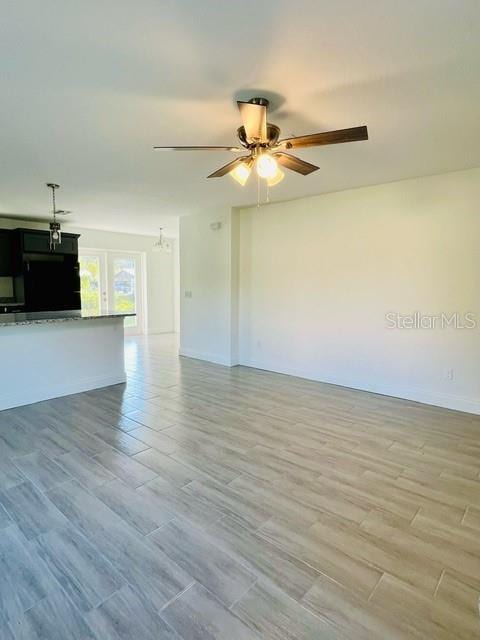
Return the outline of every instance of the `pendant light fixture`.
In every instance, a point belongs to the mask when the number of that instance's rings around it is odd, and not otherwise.
[[[53,183],[47,183],[47,187],[52,189],[53,218],[49,225],[50,235],[50,250],[55,251],[56,247],[61,244],[61,227],[59,223],[56,218],[57,213],[56,206],[56,202],[55,193],[56,189],[60,188],[60,185]]]

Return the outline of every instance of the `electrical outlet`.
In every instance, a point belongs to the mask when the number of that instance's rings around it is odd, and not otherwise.
[[[446,376],[447,380],[452,381],[455,379],[455,374],[454,369],[447,369],[446,372]]]
[[[192,291],[190,290],[185,290],[184,294],[185,298],[192,298]]]

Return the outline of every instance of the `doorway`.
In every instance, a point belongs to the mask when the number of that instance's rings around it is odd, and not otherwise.
[[[144,270],[143,265],[144,261],[141,253],[127,252],[117,252],[93,249],[80,249],[79,254],[82,309],[95,314],[106,308],[112,312],[136,313],[136,316],[125,318],[125,334],[136,335],[144,333],[144,301],[143,288]]]

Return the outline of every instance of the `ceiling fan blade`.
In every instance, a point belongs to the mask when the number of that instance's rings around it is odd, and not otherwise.
[[[224,146],[179,146],[175,147],[171,146],[154,146],[153,149],[160,150],[183,151],[234,151],[232,152],[244,151],[244,149],[236,147]]]
[[[314,146],[318,146],[357,141],[368,140],[368,131],[366,125],[350,128],[295,137],[280,140],[277,145],[288,149],[293,148],[298,148]]]
[[[280,152],[277,152],[271,155],[278,161],[278,163],[287,168],[303,175],[307,175],[319,169],[319,167],[310,163],[309,163],[289,154],[284,153]]]
[[[243,156],[236,159],[225,165],[219,169],[206,177],[211,178],[222,177],[227,174],[241,164],[249,159],[249,156]]]
[[[236,101],[238,106],[248,142],[267,142],[267,128],[266,117],[267,109],[266,105],[256,104],[249,102]]]
[[[52,214],[47,215],[43,213],[35,214],[37,215],[18,213],[8,213],[0,212],[0,218],[15,220],[49,223],[52,219]],[[56,216],[67,216],[72,214],[72,211],[56,211]]]

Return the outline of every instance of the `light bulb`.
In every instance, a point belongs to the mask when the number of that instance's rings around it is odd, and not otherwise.
[[[278,164],[276,160],[271,156],[265,153],[258,157],[256,165],[257,172],[260,177],[265,178],[273,178],[276,174],[278,170]]]
[[[277,172],[270,178],[267,179],[267,183],[269,187],[271,187],[276,185],[282,181],[285,176],[285,173],[278,168],[277,167]]]
[[[242,162],[242,163],[236,166],[233,170],[228,173],[234,179],[241,185],[244,186],[249,178],[251,172],[251,168],[246,162]]]

